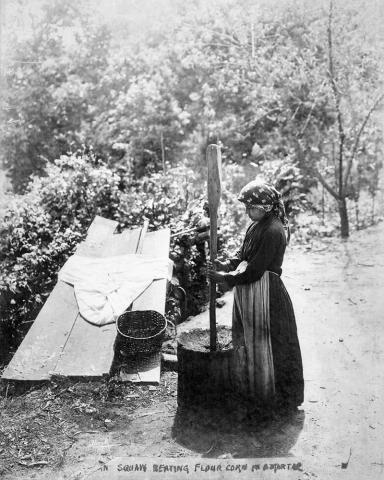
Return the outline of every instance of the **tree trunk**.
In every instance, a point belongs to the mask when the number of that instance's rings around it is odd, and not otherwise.
[[[346,198],[344,197],[338,201],[339,214],[340,216],[341,238],[348,238],[349,236],[349,224],[347,207]]]

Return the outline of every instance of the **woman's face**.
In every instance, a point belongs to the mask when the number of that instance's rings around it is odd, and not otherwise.
[[[257,222],[261,220],[265,215],[266,213],[264,209],[260,206],[247,206],[246,209],[246,213],[252,221]]]

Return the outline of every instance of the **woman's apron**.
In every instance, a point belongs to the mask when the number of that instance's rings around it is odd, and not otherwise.
[[[269,296],[269,272],[267,271],[259,280],[250,284],[238,285],[234,288],[234,299],[232,325],[233,346],[240,362],[244,364],[244,374],[246,378],[247,392],[242,392],[250,400],[255,401],[256,405],[272,405],[275,393],[274,367],[270,331]],[[242,262],[236,272],[242,271],[246,266],[246,262]]]

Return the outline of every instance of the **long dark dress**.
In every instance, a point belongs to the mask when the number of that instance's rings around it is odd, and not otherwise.
[[[303,401],[304,382],[301,355],[294,312],[290,297],[280,277],[282,270],[282,264],[287,242],[284,228],[280,220],[272,214],[263,218],[260,222],[251,224],[246,233],[243,245],[235,257],[228,260],[228,267],[232,272],[224,276],[227,282],[234,290],[233,327],[233,343],[235,348],[244,348],[246,355],[249,395],[259,405],[273,405],[279,407],[294,407],[300,405]]]

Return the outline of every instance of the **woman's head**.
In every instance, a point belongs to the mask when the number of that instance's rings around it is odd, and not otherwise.
[[[252,221],[259,221],[266,215],[273,214],[281,220],[284,225],[288,224],[288,220],[285,213],[285,209],[279,192],[272,186],[256,180],[249,183],[243,187],[239,195],[238,200],[246,205],[246,211]]]
[[[246,213],[252,221],[257,222],[264,218],[267,213],[262,206],[258,205],[248,206],[246,204]]]

